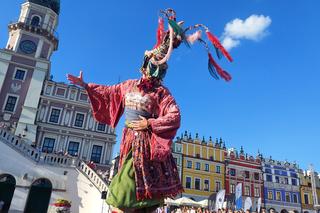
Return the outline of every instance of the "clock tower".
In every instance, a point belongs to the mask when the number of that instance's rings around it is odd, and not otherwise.
[[[37,126],[35,122],[41,93],[43,87],[44,81],[49,79],[50,73],[50,58],[53,52],[58,49],[59,40],[56,31],[60,9],[60,0],[27,0],[21,7],[21,12],[18,20],[8,25],[9,34],[9,38],[5,48],[0,50],[0,124],[8,126],[16,135],[20,135],[31,143],[36,141]]]

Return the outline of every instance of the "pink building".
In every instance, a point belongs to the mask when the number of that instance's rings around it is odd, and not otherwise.
[[[260,154],[255,158],[244,153],[242,146],[239,154],[235,149],[229,149],[226,155],[225,161],[226,163],[226,174],[225,179],[226,177],[225,185],[226,193],[227,197],[234,197],[235,192],[237,184],[242,183],[242,191],[243,203],[244,205],[246,197],[250,197],[252,202],[252,210],[256,212],[257,202],[260,197],[263,203],[263,174],[261,168],[261,160],[262,156]]]

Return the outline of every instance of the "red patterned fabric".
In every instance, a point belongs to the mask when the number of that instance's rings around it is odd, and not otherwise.
[[[144,91],[144,95],[147,95],[151,102],[149,108],[152,113],[154,118],[148,119],[151,129],[143,131],[136,131],[126,128],[123,130],[122,139],[120,147],[120,156],[119,169],[121,168],[123,161],[131,149],[133,150],[133,162],[135,169],[136,192],[137,200],[156,198],[173,197],[182,192],[183,188],[180,182],[179,176],[176,165],[171,154],[171,145],[173,140],[180,125],[180,111],[173,97],[168,90],[168,89],[161,85],[148,91]],[[97,121],[110,125],[114,128],[117,124],[124,110],[125,94],[136,91],[139,80],[130,80],[113,86],[107,86],[90,84],[86,87],[91,103],[93,114]]]

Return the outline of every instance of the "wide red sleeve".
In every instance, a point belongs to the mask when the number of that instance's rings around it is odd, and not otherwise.
[[[98,122],[103,123],[109,125],[114,128],[115,128],[120,118],[123,113],[123,98],[125,83],[123,83],[111,86],[99,85],[93,83],[90,83],[86,86],[86,90],[90,100],[92,111],[94,117]]]
[[[180,125],[181,117],[179,108],[174,99],[169,92],[164,97],[161,101],[159,106],[160,110],[159,117],[155,118],[148,119],[151,129],[152,133],[151,140],[151,160],[161,161],[165,161],[171,154],[171,145],[174,138]]]

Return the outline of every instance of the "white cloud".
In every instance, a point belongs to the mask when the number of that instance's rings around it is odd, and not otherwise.
[[[222,36],[223,40],[222,42],[225,46],[225,48],[229,50],[239,45],[240,44],[240,40],[245,39],[249,40],[258,41],[262,39],[268,33],[267,29],[270,25],[272,21],[270,17],[269,16],[259,15],[251,15],[251,16],[244,20],[237,18],[233,20],[226,24],[223,35]]]
[[[240,41],[238,40],[236,40],[230,37],[225,37],[222,42],[222,45],[228,50],[233,49],[231,48],[237,47],[240,43]]]

